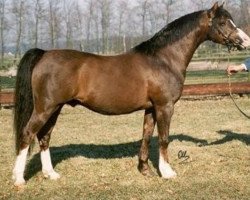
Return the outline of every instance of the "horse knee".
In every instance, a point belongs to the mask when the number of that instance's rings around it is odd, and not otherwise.
[[[21,137],[21,141],[20,139],[21,143],[20,145],[21,149],[22,149],[31,144],[34,139],[35,135],[34,133],[33,133],[29,130],[24,130],[24,132],[22,136]]]
[[[47,135],[47,138],[46,136],[41,139],[39,139],[39,144],[41,151],[43,150],[44,151],[48,149],[49,147],[49,143],[50,139]]]

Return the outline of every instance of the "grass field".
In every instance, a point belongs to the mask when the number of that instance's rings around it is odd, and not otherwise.
[[[22,190],[16,190],[11,179],[11,173],[15,159],[12,129],[12,111],[3,109],[0,112],[0,199],[37,199],[52,199],[56,200],[65,199],[101,199],[105,200],[112,199],[144,200],[173,199],[212,199],[250,199],[250,121],[240,115],[228,97],[223,99],[188,101],[190,100],[181,100],[176,105],[171,127],[171,131],[169,152],[172,166],[178,174],[177,179],[165,180],[157,176],[158,156],[156,130],[151,144],[150,164],[156,176],[151,178],[144,177],[137,171],[137,155],[140,145],[142,126],[143,112],[137,112],[129,115],[108,117],[94,113],[81,107],[72,108],[67,106],[63,109],[52,136],[51,147],[52,158],[55,170],[61,174],[61,179],[57,181],[48,180],[43,178],[41,171],[40,157],[38,153],[38,146],[36,146],[28,162],[26,173],[27,184]],[[236,100],[242,109],[250,114],[250,102],[248,96]],[[181,151],[191,158],[184,162],[184,158],[179,159],[177,154]]]
[[[186,85],[191,84],[200,84],[219,83],[227,83],[228,81],[228,77],[225,71],[223,70],[208,70],[204,71],[187,71],[185,83]],[[238,73],[231,76],[231,81],[234,82],[245,82],[250,81],[250,76],[248,73],[244,73]]]

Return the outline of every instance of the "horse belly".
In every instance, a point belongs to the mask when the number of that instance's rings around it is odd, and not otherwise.
[[[152,106],[150,101],[147,98],[146,92],[137,88],[125,88],[121,89],[113,88],[105,88],[101,87],[99,88],[89,92],[89,93],[86,97],[82,102],[84,106],[88,107],[90,109],[103,114],[115,115],[131,113],[132,112]]]
[[[83,105],[89,108],[94,111],[106,114],[123,114],[130,113],[137,110],[143,109],[151,105],[148,99],[147,94],[147,80],[145,76],[145,72],[141,68],[132,66],[128,64],[124,65],[117,63],[119,61],[107,60],[102,60],[101,64],[97,62],[89,63],[85,64],[81,69],[81,75],[79,79],[79,83],[81,83],[78,96]]]

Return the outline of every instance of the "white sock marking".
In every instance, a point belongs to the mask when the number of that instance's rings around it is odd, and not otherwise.
[[[29,146],[25,148],[26,149],[21,150],[19,154],[16,159],[15,165],[13,171],[13,177],[12,177],[15,181],[15,183],[14,183],[16,186],[21,185],[25,183],[24,176],[25,165],[28,151],[29,147]]]
[[[42,171],[45,177],[48,178],[52,179],[56,179],[60,178],[60,175],[56,172],[54,170],[52,165],[50,153],[49,148],[47,150],[43,151],[41,151],[41,157],[42,167]]]
[[[166,162],[161,154],[160,153],[159,160],[159,169],[163,178],[167,178],[167,179],[176,177],[177,175],[175,171],[171,168],[170,164]]]

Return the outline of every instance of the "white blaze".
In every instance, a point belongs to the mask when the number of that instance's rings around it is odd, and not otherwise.
[[[233,25],[234,28],[237,28],[233,21],[231,20],[228,21]]]

